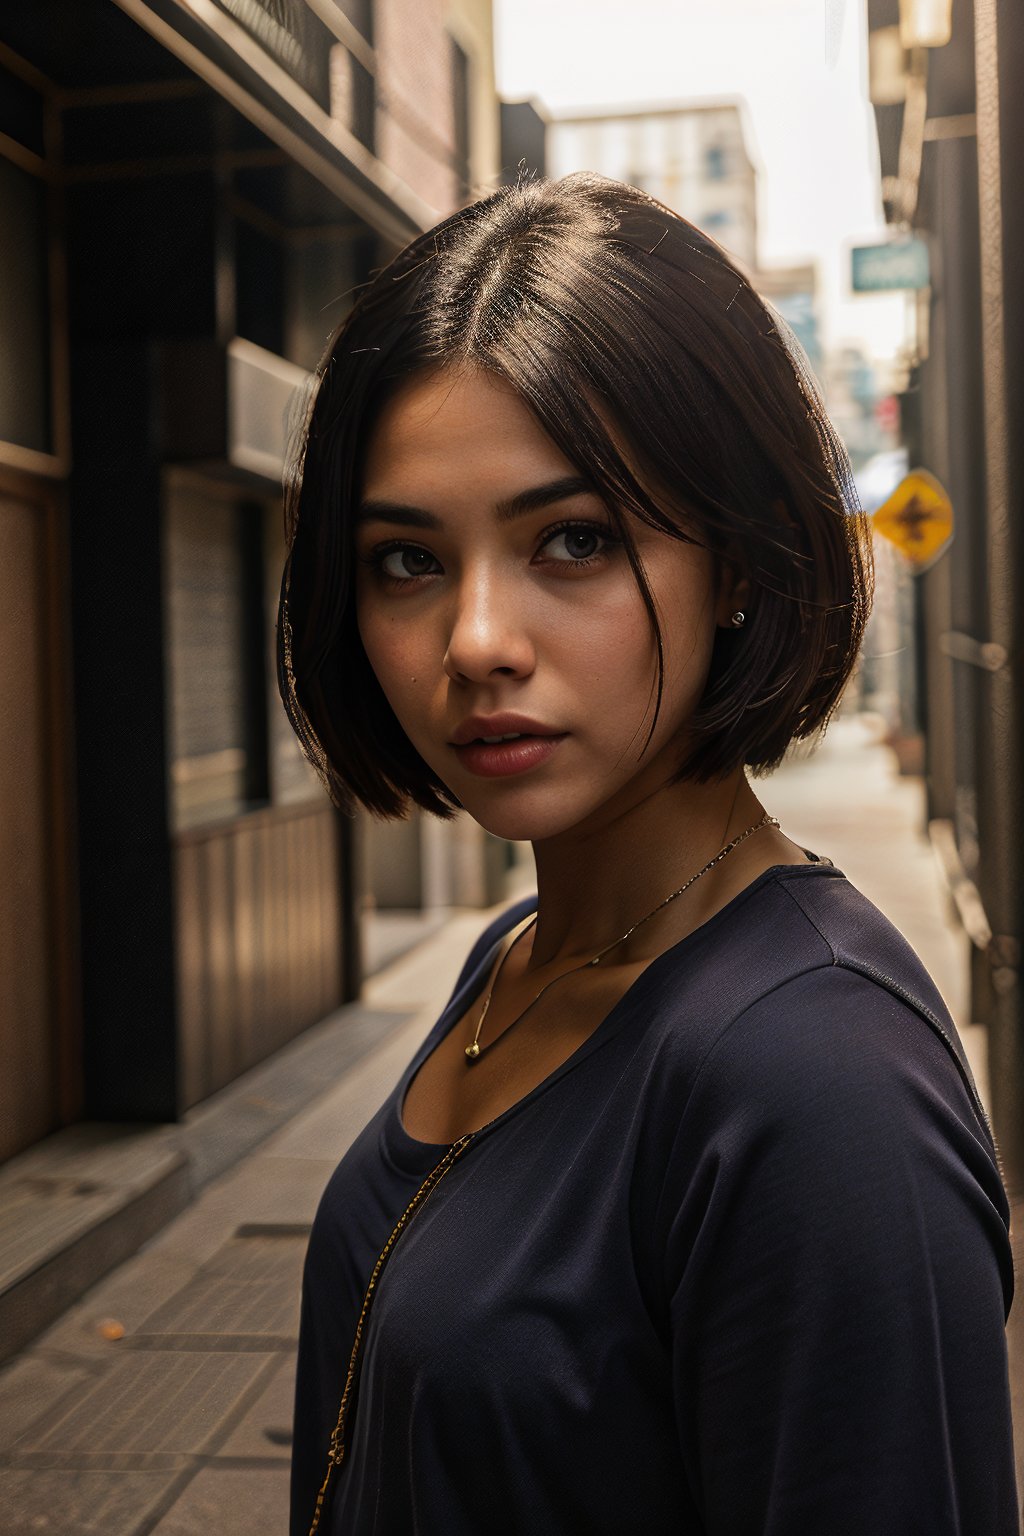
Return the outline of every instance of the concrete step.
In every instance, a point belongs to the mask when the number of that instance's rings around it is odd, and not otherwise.
[[[338,1011],[186,1115],[181,1124],[161,1126],[81,1123],[51,1136],[0,1168],[0,1361],[8,1360],[64,1313],[85,1291],[139,1250],[188,1205],[200,1190],[240,1161],[318,1097],[409,1018],[409,1013],[368,1008],[354,1003]]]
[[[188,1155],[173,1128],[82,1123],[52,1136],[0,1168],[0,1359],[9,1358],[57,1318],[84,1291],[137,1250],[188,1204],[192,1192]]]

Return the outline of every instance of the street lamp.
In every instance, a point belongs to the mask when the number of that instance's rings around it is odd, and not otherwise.
[[[952,0],[899,0],[899,14],[900,42],[905,49],[942,47],[950,42],[952,30]]]

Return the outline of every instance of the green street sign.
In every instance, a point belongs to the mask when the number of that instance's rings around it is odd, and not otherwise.
[[[905,289],[919,290],[929,285],[929,257],[927,244],[919,239],[911,238],[879,245],[852,248],[852,287],[855,292],[872,292]]]

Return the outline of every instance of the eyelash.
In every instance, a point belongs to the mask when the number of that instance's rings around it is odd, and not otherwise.
[[[578,531],[595,535],[602,541],[602,548],[592,555],[579,560],[560,561],[556,563],[576,569],[586,568],[604,555],[620,545],[622,541],[609,526],[595,522],[568,519],[547,529],[541,537],[540,546],[542,548],[561,533]]]
[[[622,541],[606,524],[570,519],[552,526],[542,533],[539,544],[541,550],[561,533],[580,532],[596,535],[602,542],[602,547],[593,554],[578,560],[569,559],[550,562],[574,572],[586,569],[621,545]],[[405,587],[439,573],[430,571],[421,574],[398,577],[384,570],[384,563],[390,554],[406,550],[412,550],[436,559],[429,551],[416,544],[403,540],[392,540],[377,546],[361,559],[363,564],[369,567],[380,581],[393,587]]]

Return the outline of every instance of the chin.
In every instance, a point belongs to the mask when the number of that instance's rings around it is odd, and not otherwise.
[[[549,792],[540,794],[533,804],[513,804],[511,796],[504,805],[497,795],[485,803],[483,796],[470,796],[462,802],[464,811],[488,833],[508,841],[538,843],[570,831],[584,820],[593,807],[558,805],[555,796]]]

